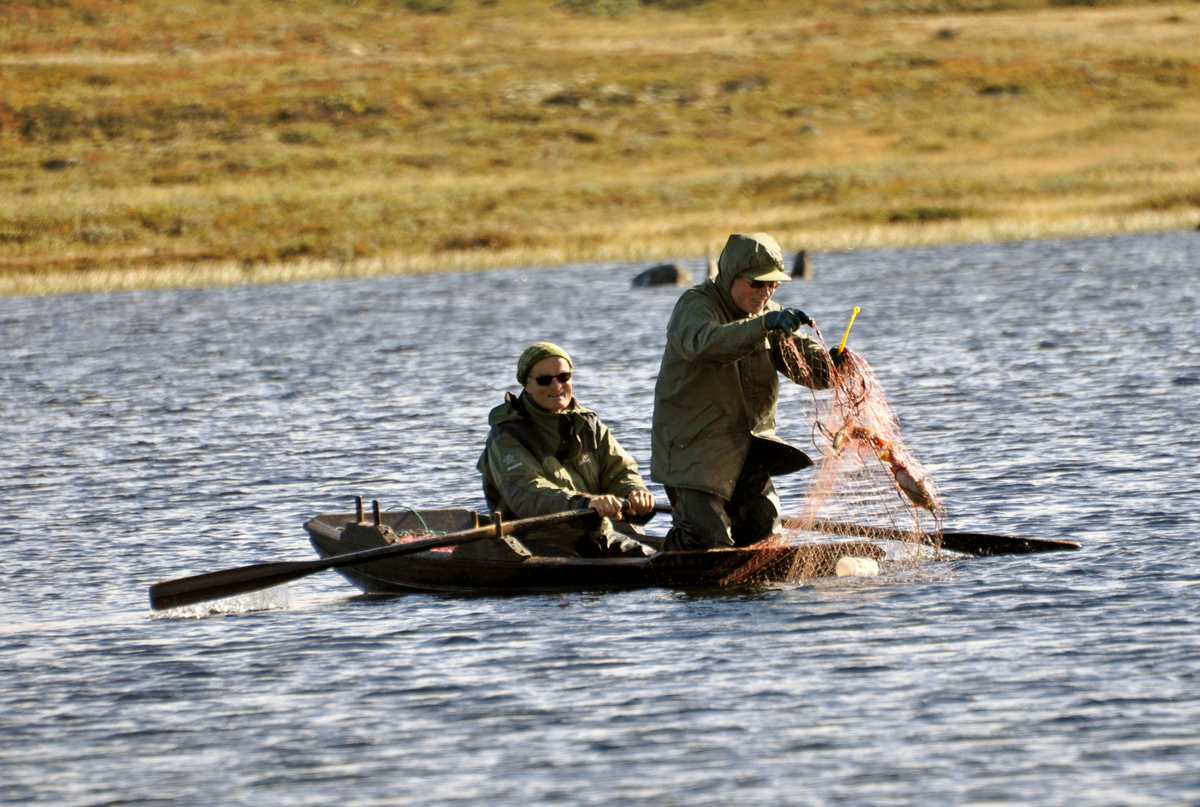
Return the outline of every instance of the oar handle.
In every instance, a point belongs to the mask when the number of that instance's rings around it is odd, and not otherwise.
[[[259,590],[282,584],[326,569],[350,566],[446,547],[456,546],[499,536],[495,524],[422,540],[358,551],[316,560],[266,563],[192,576],[158,583],[151,586],[149,591],[151,608],[157,610],[192,604],[197,602]],[[518,535],[567,523],[585,517],[598,515],[591,507],[500,523],[499,534]]]

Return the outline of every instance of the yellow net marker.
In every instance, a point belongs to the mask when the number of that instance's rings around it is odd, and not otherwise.
[[[836,352],[839,353],[844,349],[846,343],[851,329],[857,316],[861,311],[860,307],[856,306],[854,308],[848,325]]]

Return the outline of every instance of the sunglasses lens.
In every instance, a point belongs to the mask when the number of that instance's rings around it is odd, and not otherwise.
[[[555,379],[561,384],[565,384],[571,380],[571,373],[561,373],[556,376],[552,375],[539,376],[534,379],[539,386],[546,387],[550,385]]]

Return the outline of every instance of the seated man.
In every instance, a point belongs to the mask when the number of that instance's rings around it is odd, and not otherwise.
[[[525,388],[519,397],[507,392],[505,402],[489,413],[491,429],[478,464],[489,508],[508,520],[592,507],[603,519],[588,519],[526,535],[520,539],[534,554],[573,557],[645,557],[654,550],[630,536],[634,529],[619,530],[612,520],[621,521],[621,498],[628,499],[630,513],[635,517],[650,514],[654,507],[654,497],[645,487],[634,460],[623,449],[594,412],[580,406],[572,396],[573,365],[567,352],[553,343],[539,342],[525,350],[518,361],[517,380]],[[479,548],[486,552],[488,541]]]

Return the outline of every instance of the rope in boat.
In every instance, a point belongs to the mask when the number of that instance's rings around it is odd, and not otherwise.
[[[422,526],[424,532],[433,535],[442,535],[447,534],[446,531],[442,530],[435,531],[430,529],[420,513],[416,509],[400,504],[398,509],[406,510],[416,516]]]
[[[404,510],[413,514],[421,523],[423,533],[431,535],[444,535],[448,533],[443,530],[432,530],[428,527],[427,523],[421,515],[416,509],[399,504],[396,509]],[[344,531],[346,525],[340,525],[335,528],[340,532]]]

